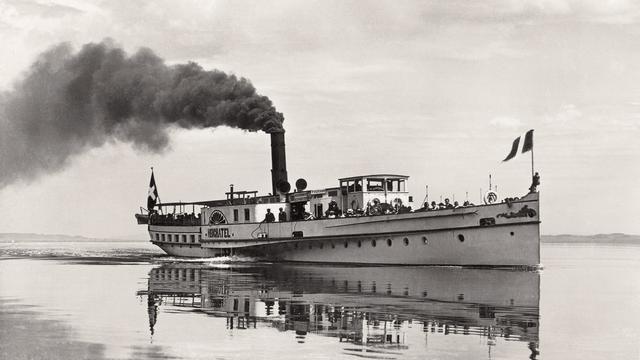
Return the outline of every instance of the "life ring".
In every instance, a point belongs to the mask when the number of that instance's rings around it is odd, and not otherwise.
[[[485,204],[492,204],[497,202],[498,200],[498,195],[495,191],[491,190],[490,190],[485,193],[483,200]]]

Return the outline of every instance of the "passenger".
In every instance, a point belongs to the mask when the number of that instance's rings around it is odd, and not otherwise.
[[[438,205],[438,210],[445,209],[446,209],[446,205],[443,203],[441,201]]]
[[[281,222],[286,222],[287,220],[287,216],[286,212],[284,212],[283,208],[279,208],[279,212],[278,221]]]
[[[453,207],[455,208],[459,208],[460,206],[458,202],[459,201],[454,201]]]
[[[467,207],[470,206],[470,202],[469,201],[465,201],[463,204],[463,207]]]
[[[432,201],[431,204],[430,210],[437,210],[438,208],[438,207],[435,201]]]
[[[445,204],[444,204],[446,208],[451,209],[449,208],[454,208],[454,205],[449,202],[451,201],[447,198],[445,198]]]
[[[268,223],[275,222],[275,217],[273,213],[272,214],[270,209],[267,209],[267,213],[266,213],[264,221]]]

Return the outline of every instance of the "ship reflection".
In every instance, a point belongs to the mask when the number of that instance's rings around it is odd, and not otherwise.
[[[251,329],[264,324],[285,332],[290,331],[298,342],[304,342],[310,334],[337,338],[336,342],[343,343],[343,351],[361,357],[379,357],[382,353],[391,359],[399,356],[411,346],[407,336],[408,329],[419,328],[423,337],[422,341],[428,343],[431,336],[477,336],[485,343],[491,356],[491,349],[507,341],[522,343],[522,349],[532,360],[538,356],[539,308],[539,274],[535,272],[437,267],[340,267],[270,264],[222,268],[181,263],[164,265],[153,269],[149,274],[148,289],[138,294],[148,296],[148,310],[151,335],[158,318],[158,307],[169,306],[174,309],[197,310],[216,317],[225,317],[227,329]]]

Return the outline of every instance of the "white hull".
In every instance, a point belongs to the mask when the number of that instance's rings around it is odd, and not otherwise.
[[[196,226],[148,226],[152,241],[170,255],[190,257],[207,257],[236,254],[262,257],[274,261],[424,265],[507,266],[535,267],[540,264],[539,241],[539,217],[538,194],[533,193],[512,204],[503,203],[491,205],[395,215],[372,216],[293,222],[210,225]],[[161,233],[175,241],[162,241]]]

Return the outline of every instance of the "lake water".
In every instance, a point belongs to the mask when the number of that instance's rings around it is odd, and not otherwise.
[[[0,243],[0,359],[464,359],[640,359],[640,246],[542,244],[543,270],[537,272],[439,267],[361,267],[296,265],[256,263],[246,259],[203,259],[188,261],[167,257],[148,243]]]

